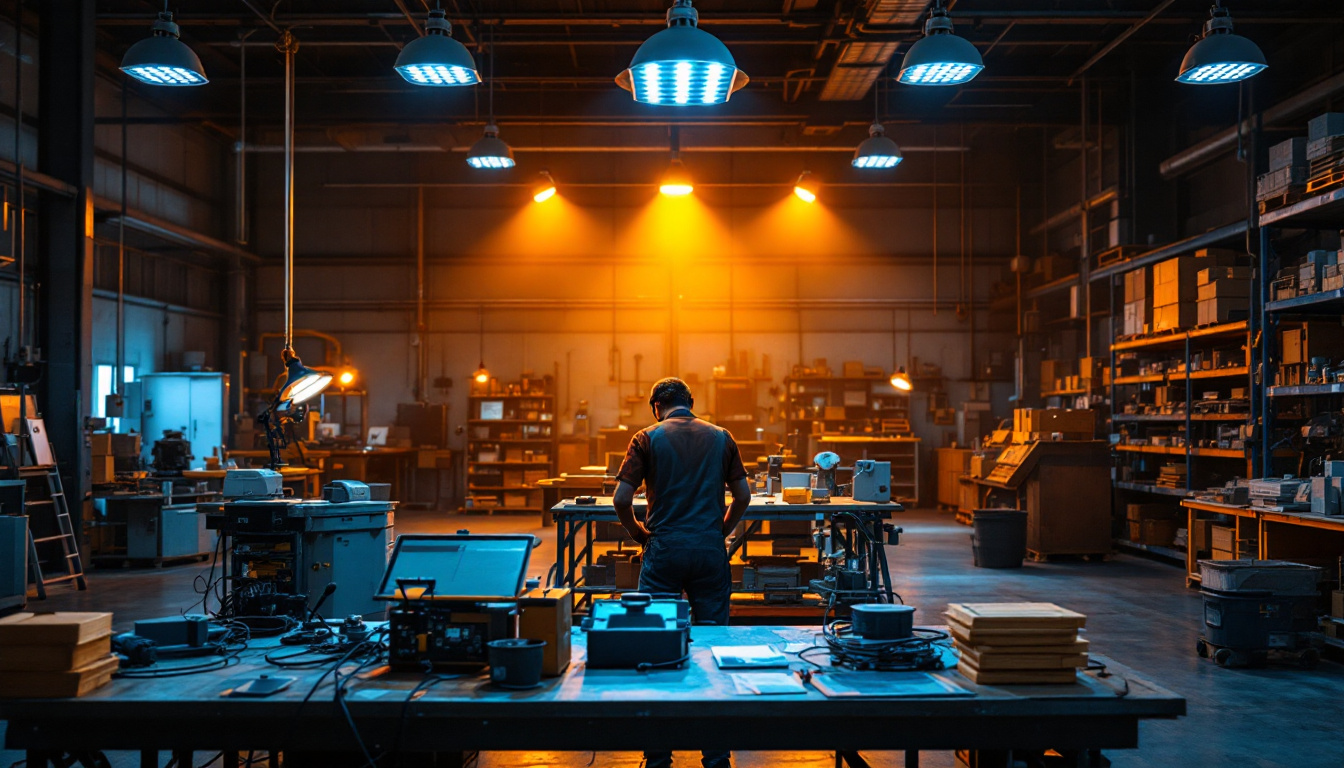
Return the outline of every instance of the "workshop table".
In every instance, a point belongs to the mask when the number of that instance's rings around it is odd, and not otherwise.
[[[777,496],[752,496],[743,518],[743,535],[737,537],[729,551],[730,558],[740,548],[744,548],[749,537],[759,531],[762,521],[801,521],[822,523],[843,512],[853,516],[865,532],[866,545],[857,543],[853,530],[847,538],[848,547],[865,546],[866,577],[869,588],[875,593],[887,594],[893,591],[883,543],[896,543],[894,536],[901,531],[886,524],[893,512],[903,511],[905,507],[895,502],[863,502],[839,496],[824,504],[787,504]],[[597,497],[594,504],[576,504],[573,498],[561,500],[551,510],[557,524],[555,585],[572,587],[578,597],[575,611],[581,611],[593,594],[610,594],[622,590],[609,586],[588,586],[582,583],[582,567],[594,563],[595,526],[602,523],[619,523],[611,497]],[[643,519],[647,509],[646,499],[638,498],[633,505],[636,517]]]
[[[691,659],[683,670],[587,670],[584,633],[574,631],[573,660],[565,674],[526,692],[496,689],[484,673],[444,679],[410,702],[409,695],[425,678],[419,673],[392,673],[383,668],[349,681],[343,699],[365,747],[374,755],[395,751],[449,753],[482,750],[820,750],[855,754],[859,750],[906,750],[907,765],[917,764],[918,750],[979,750],[981,767],[1004,750],[1057,750],[1084,766],[1089,751],[1137,747],[1139,720],[1183,716],[1186,701],[1129,669],[1105,659],[1110,677],[1081,674],[1076,684],[1040,686],[977,686],[952,669],[934,674],[974,694],[959,698],[826,698],[809,685],[804,693],[767,696],[737,696],[730,673],[716,669],[710,646],[809,641],[815,628],[694,626]],[[225,751],[224,765],[235,768],[238,751],[313,752],[328,754],[332,765],[359,764],[359,744],[336,702],[330,675],[304,705],[323,670],[279,670],[262,660],[262,653],[278,649],[276,639],[254,641],[237,666],[192,676],[149,680],[118,679],[80,699],[0,701],[0,719],[8,720],[6,748],[28,750],[27,768],[45,768],[61,752],[118,749],[142,751],[141,765],[158,765],[157,750],[174,750],[181,765],[192,765],[191,751]],[[287,690],[266,698],[225,698],[222,693],[263,673],[296,678]],[[857,672],[870,679],[913,673]],[[851,765],[864,764],[853,754]]]
[[[279,469],[284,484],[299,483],[302,494],[310,498],[318,498],[321,494],[321,471],[315,468],[292,466],[286,466]],[[191,469],[182,471],[182,478],[190,480],[224,481],[228,470],[220,468],[218,469]]]

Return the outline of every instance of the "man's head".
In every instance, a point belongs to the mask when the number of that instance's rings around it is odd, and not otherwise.
[[[678,407],[693,408],[693,398],[690,390],[684,381],[674,377],[668,377],[654,383],[650,393],[649,403],[656,420],[661,421],[669,412]]]

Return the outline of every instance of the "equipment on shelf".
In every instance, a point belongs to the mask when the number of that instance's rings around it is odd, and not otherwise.
[[[394,669],[478,669],[488,664],[488,644],[493,640],[516,637],[516,615],[532,547],[536,540],[530,535],[416,535],[399,536],[376,594],[377,600],[397,602],[389,613],[389,665]]]
[[[587,633],[587,667],[594,669],[628,669],[679,668],[686,662],[689,652],[690,633],[689,602],[677,599],[655,599],[648,593],[633,592],[622,595],[619,599],[595,600],[590,616],[584,620],[583,626]]]
[[[228,499],[251,498],[277,498],[283,496],[283,479],[281,473],[268,469],[232,469],[226,471],[223,483],[223,496]]]
[[[184,436],[183,431],[173,430],[163,430],[164,437],[155,441],[151,452],[153,459],[151,466],[159,477],[180,476],[184,470],[190,469],[190,462],[193,457],[191,444]]]

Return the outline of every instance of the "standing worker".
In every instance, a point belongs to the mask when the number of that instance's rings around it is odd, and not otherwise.
[[[649,402],[656,424],[634,434],[619,472],[613,503],[624,529],[644,548],[639,586],[641,593],[687,594],[694,623],[724,625],[728,622],[732,580],[725,540],[745,514],[750,498],[750,489],[738,447],[728,431],[697,418],[692,411],[693,397],[686,383],[676,378],[665,378],[652,385]],[[730,752],[703,752],[703,768],[729,768]],[[648,513],[643,524],[634,517],[633,502],[640,483],[645,485]],[[672,753],[645,753],[647,768],[670,768]],[[732,505],[725,504],[725,485],[732,494]]]

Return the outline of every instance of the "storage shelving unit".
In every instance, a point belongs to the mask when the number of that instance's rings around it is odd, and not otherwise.
[[[873,433],[882,434],[882,421],[909,421],[909,395],[893,389],[887,376],[846,377],[785,377],[785,434],[861,434],[871,427]]]
[[[473,392],[468,399],[468,416],[467,490],[469,511],[510,512],[543,512],[542,489],[537,482],[555,475],[556,439],[554,394],[537,388],[544,386],[538,380],[507,385],[500,393]]]

